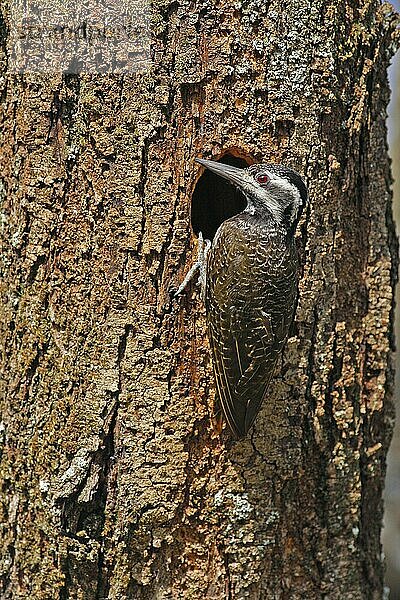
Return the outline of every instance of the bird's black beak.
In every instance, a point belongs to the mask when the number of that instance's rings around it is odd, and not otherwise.
[[[244,169],[239,168],[219,162],[201,159],[195,159],[197,163],[205,167],[211,171],[225,179],[231,183],[242,189],[247,182],[246,174]]]

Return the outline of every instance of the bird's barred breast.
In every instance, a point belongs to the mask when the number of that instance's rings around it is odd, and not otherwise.
[[[297,285],[297,255],[294,240],[288,238],[284,229],[277,229],[274,223],[262,222],[253,216],[244,213],[225,221],[220,227],[215,238],[209,255],[207,276],[209,291],[207,295],[211,304],[229,310],[229,306],[245,311],[259,308],[273,314],[285,313],[291,316],[295,301]]]

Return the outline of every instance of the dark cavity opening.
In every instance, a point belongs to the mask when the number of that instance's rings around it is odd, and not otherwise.
[[[206,169],[204,173],[198,181],[192,197],[191,216],[192,229],[196,236],[201,231],[205,239],[212,240],[219,226],[227,219],[243,211],[246,206],[246,201],[244,196],[235,187],[219,176]],[[226,154],[218,162],[241,168],[247,168],[248,164],[245,159]]]

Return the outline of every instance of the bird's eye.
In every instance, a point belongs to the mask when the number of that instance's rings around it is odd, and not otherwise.
[[[257,182],[261,184],[266,184],[270,180],[269,176],[264,173],[262,173],[256,176],[256,178]]]

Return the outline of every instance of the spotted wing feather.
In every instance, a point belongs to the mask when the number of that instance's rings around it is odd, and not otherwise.
[[[208,325],[217,391],[223,412],[230,427],[237,437],[243,437],[252,425],[264,399],[278,357],[286,337],[292,317],[296,294],[296,271],[297,263],[294,246],[288,249],[284,240],[261,225],[256,231],[257,239],[250,239],[255,233],[256,224],[251,221],[251,216],[242,214],[232,218],[221,225],[209,254],[206,297]]]

